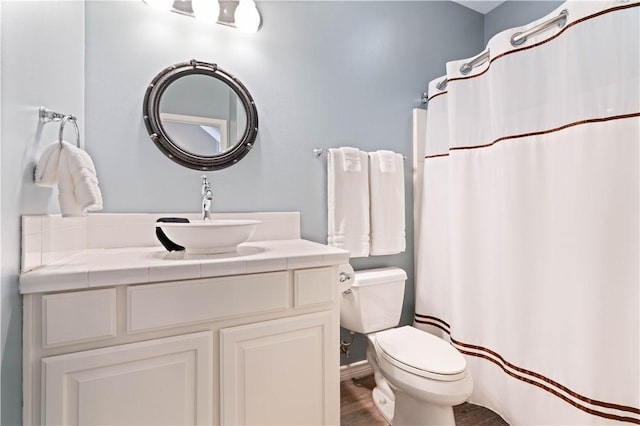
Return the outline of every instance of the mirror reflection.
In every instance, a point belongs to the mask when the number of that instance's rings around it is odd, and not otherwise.
[[[199,74],[191,74],[179,78],[170,83],[165,90],[160,100],[159,110],[160,120],[169,138],[182,150],[201,156],[211,156],[226,152],[240,141],[245,132],[247,124],[247,114],[240,98],[227,84],[211,76]]]

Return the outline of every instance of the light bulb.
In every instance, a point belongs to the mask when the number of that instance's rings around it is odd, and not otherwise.
[[[155,9],[166,12],[170,11],[173,5],[174,1],[175,0],[143,0],[144,2],[145,3]]]
[[[220,11],[218,0],[192,0],[192,7],[194,16],[199,20],[209,23],[217,23]]]
[[[252,0],[240,0],[239,4],[235,10],[234,17],[236,28],[242,32],[251,33],[257,32],[260,25],[261,18],[254,1]]]

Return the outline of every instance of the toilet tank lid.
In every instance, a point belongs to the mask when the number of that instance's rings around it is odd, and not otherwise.
[[[386,267],[382,268],[355,271],[355,278],[353,286],[364,286],[385,283],[393,281],[403,280],[403,281],[407,279],[407,274],[403,269],[396,267]]]

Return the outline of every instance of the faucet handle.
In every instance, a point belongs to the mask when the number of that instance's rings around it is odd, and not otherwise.
[[[206,198],[210,200],[212,199],[213,193],[209,180],[208,180],[207,176],[203,175],[202,176],[202,181],[201,194]]]
[[[203,175],[201,176],[202,180],[202,188],[203,194],[206,189],[210,189],[210,183],[206,175]]]

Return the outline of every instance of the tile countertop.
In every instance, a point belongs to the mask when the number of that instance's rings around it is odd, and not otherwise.
[[[20,293],[23,294],[80,289],[117,285],[140,284],[158,282],[276,271],[290,269],[320,267],[349,262],[349,252],[344,250],[301,239],[288,240],[258,241],[244,243],[239,246],[237,252],[212,255],[192,255],[181,252],[167,252],[163,247],[143,247],[100,249],[87,249],[54,263],[20,274]]]

